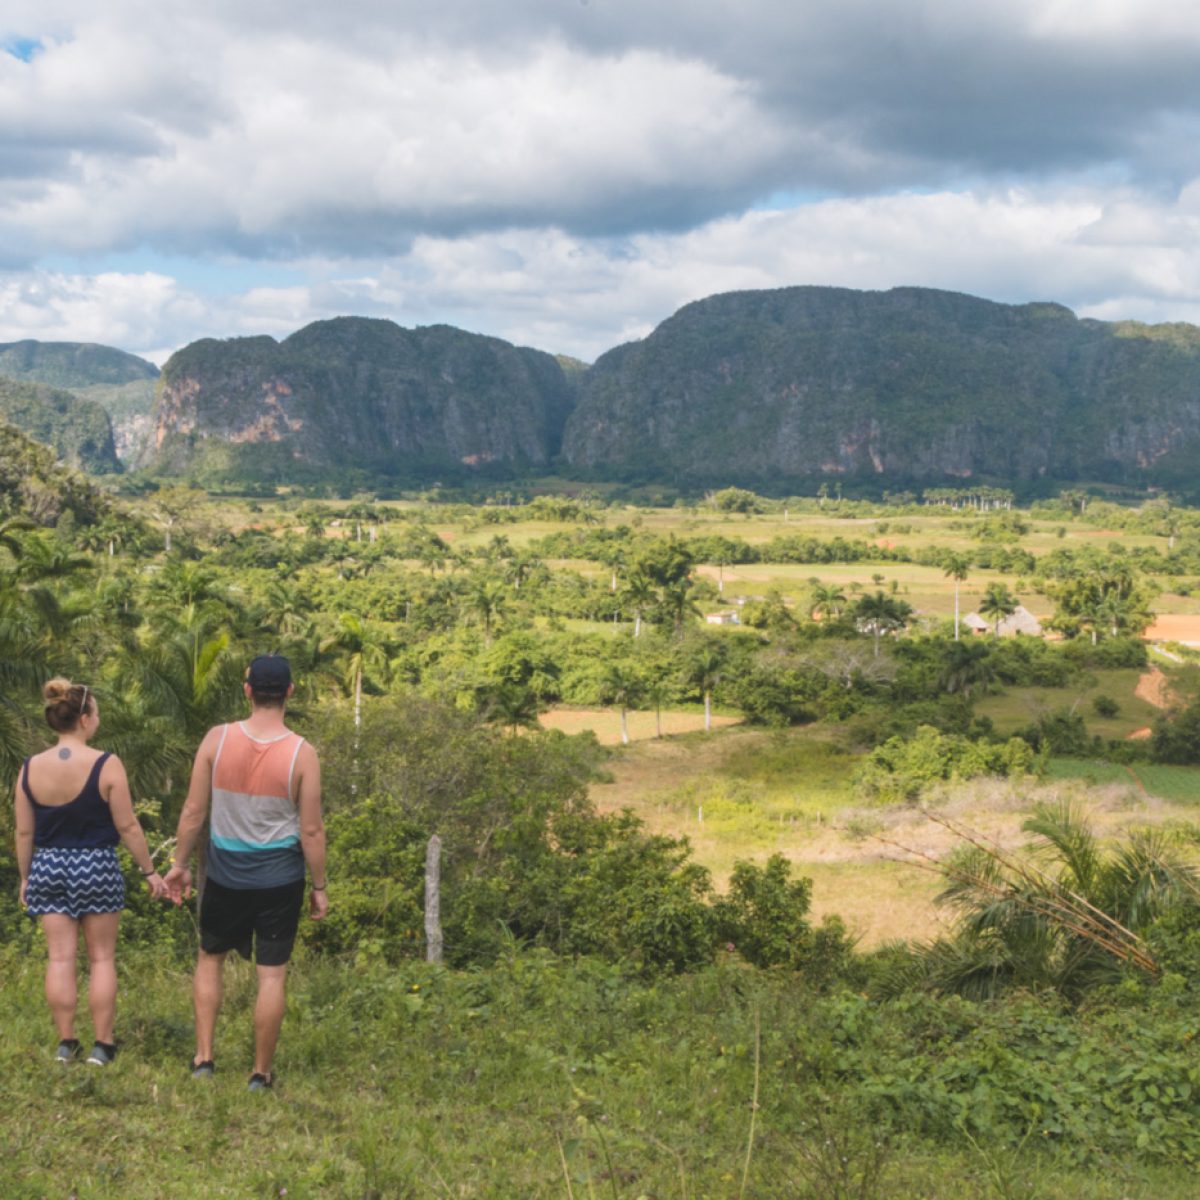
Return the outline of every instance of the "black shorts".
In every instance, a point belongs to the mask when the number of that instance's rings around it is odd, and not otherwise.
[[[253,956],[258,965],[275,966],[286,964],[290,958],[297,932],[305,888],[304,879],[289,884],[263,889],[231,889],[209,879],[205,884],[200,906],[201,949],[208,954],[222,954],[234,949],[248,961]]]

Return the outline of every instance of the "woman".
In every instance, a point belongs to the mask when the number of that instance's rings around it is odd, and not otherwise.
[[[154,868],[142,829],[135,815],[124,768],[117,756],[92,749],[88,744],[100,726],[97,700],[87,687],[59,678],[45,684],[45,718],[58,737],[56,746],[26,759],[16,786],[16,843],[21,902],[31,915],[40,916],[49,949],[45,989],[60,1039],[55,1058],[65,1064],[80,1054],[80,1045],[75,1036],[77,934],[82,925],[89,962],[89,1002],[95,1042],[87,1062],[104,1067],[115,1058],[114,1024],[116,991],[115,948],[125,889],[114,849],[119,840],[125,844],[156,899],[167,895],[164,882]]]

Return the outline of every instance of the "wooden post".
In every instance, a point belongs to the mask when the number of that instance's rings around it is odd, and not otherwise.
[[[427,846],[425,884],[425,914],[426,960],[432,963],[441,963],[443,955],[443,939],[440,918],[440,860],[441,844],[440,837],[435,834],[430,837]]]

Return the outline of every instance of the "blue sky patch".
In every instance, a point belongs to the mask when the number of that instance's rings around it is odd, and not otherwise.
[[[6,40],[2,43],[3,49],[6,53],[24,62],[29,62],[45,48],[40,40],[32,38],[13,38]]]

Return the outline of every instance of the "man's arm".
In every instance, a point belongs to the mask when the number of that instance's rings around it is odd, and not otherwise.
[[[326,880],[326,839],[321,807],[320,765],[315,751],[306,741],[301,748],[296,762],[297,800],[302,849],[311,880],[310,901],[310,916],[318,921],[326,915],[328,904],[325,890]]]
[[[207,816],[211,795],[213,767],[221,730],[219,726],[209,730],[199,748],[194,761],[188,793],[178,823],[172,868],[165,877],[170,897],[177,904],[190,895],[192,878],[187,865]]]
[[[16,828],[15,847],[20,884],[19,897],[21,905],[25,907],[28,879],[33,852],[34,826],[34,817],[32,807],[22,788],[19,778],[15,790],[15,822]]]

